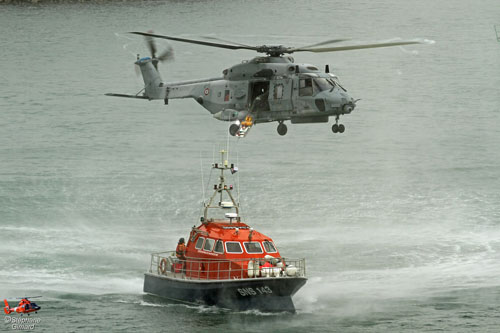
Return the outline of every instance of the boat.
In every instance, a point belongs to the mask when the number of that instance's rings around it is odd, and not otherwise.
[[[198,226],[193,226],[188,236],[184,255],[178,256],[176,251],[167,251],[151,254],[150,269],[145,273],[144,288],[145,293],[185,303],[212,306],[238,311],[255,310],[263,312],[295,312],[292,296],[307,282],[305,259],[295,259],[282,256],[271,237],[255,230],[242,220],[240,215],[239,194],[237,203],[233,194],[235,186],[226,184],[225,172],[235,173],[239,170],[234,164],[230,164],[226,158],[227,151],[221,150],[221,163],[213,163],[212,168],[220,173],[218,183],[214,185],[212,197],[204,203],[203,215]]]

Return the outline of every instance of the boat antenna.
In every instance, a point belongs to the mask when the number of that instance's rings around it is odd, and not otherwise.
[[[227,132],[227,139],[226,148],[227,156],[227,160],[230,160],[229,151],[230,153],[229,141],[230,143],[229,138],[230,140],[230,134],[228,130]]]
[[[201,176],[202,194],[202,201],[204,205],[205,203],[205,192],[204,181],[203,172],[203,168],[202,155],[200,150],[200,162]]]
[[[237,196],[238,204],[240,204],[240,180],[239,173],[237,173]],[[237,148],[236,153],[236,164],[239,168],[239,152]]]
[[[234,187],[225,183],[224,171],[230,171],[233,173],[238,171],[234,164],[229,164],[229,160],[227,158],[227,151],[223,149],[220,151],[221,155],[221,161],[213,164],[212,166],[212,170],[220,171],[219,182],[214,185],[214,192],[207,202],[204,201],[204,211],[201,220],[204,224],[214,221],[208,218],[208,209],[216,208],[223,209],[231,208],[235,210],[235,213],[226,213],[226,217],[229,217],[228,214],[232,214],[230,221],[230,225],[233,217],[239,221],[239,203],[235,201],[234,197],[231,193]],[[230,201],[223,201],[223,195],[225,194],[229,197]]]
[[[212,163],[213,165],[215,162],[215,143],[213,146],[213,150]]]

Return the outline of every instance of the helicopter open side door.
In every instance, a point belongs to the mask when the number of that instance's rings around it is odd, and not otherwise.
[[[269,103],[271,111],[293,111],[293,106],[292,95],[293,83],[292,79],[288,78],[278,78],[271,81],[271,84],[269,96]]]

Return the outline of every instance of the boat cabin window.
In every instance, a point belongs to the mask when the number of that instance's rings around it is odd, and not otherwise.
[[[263,253],[262,247],[261,246],[259,242],[245,242],[244,245],[247,253]]]
[[[215,240],[213,239],[207,238],[204,245],[203,250],[208,251],[212,251],[214,243],[215,243]]]
[[[205,239],[204,237],[199,237],[195,246],[195,249],[199,249],[198,250],[202,248],[203,244],[203,243]]]
[[[224,249],[223,242],[221,240],[217,240],[215,244],[214,252],[223,254],[224,253]]]
[[[239,242],[227,242],[225,243],[226,247],[226,252],[229,253],[243,253],[243,251]]]
[[[299,81],[299,96],[312,96],[313,94],[312,78],[301,78]]]
[[[276,253],[277,251],[273,243],[267,240],[263,242],[264,247],[266,252],[269,253]]]

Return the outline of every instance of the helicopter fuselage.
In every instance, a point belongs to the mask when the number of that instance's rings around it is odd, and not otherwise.
[[[223,71],[223,77],[189,82],[169,83],[164,84],[164,94],[160,97],[167,101],[176,98],[193,98],[217,119],[223,121],[241,121],[248,115],[252,115],[254,123],[291,120],[292,123],[307,123],[328,122],[328,116],[338,116],[349,113],[355,108],[355,101],[340,84],[338,78],[334,74],[321,72],[316,66],[304,64],[295,64],[292,57],[257,57],[253,59],[231,67]]]
[[[329,73],[328,64],[322,73],[316,66],[305,64],[296,64],[290,54],[298,52],[308,52],[319,53],[378,48],[427,43],[432,44],[430,40],[403,40],[351,45],[329,46],[326,45],[343,42],[347,39],[332,39],[300,47],[289,47],[282,45],[267,45],[253,46],[229,41],[213,37],[205,37],[213,41],[189,39],[182,37],[161,35],[136,31],[130,33],[145,36],[152,57],[138,58],[135,64],[140,67],[145,84],[143,95],[105,94],[111,96],[147,99],[163,99],[167,105],[170,99],[185,98],[193,98],[218,120],[235,122],[229,128],[230,134],[243,137],[253,124],[266,122],[279,121],[278,132],[281,136],[286,134],[287,128],[284,122],[289,120],[293,123],[313,123],[328,122],[329,116],[335,116],[335,123],[332,127],[333,133],[343,133],[345,129],[344,125],[338,124],[339,116],[353,112],[356,102],[340,84],[336,75]],[[162,82],[157,67],[158,63],[173,58],[171,47],[156,57],[157,50],[154,39],[163,39],[231,50],[253,50],[267,55],[248,60],[224,70],[223,77],[167,83]]]
[[[166,83],[162,81],[153,59],[148,57],[139,59],[135,62],[141,69],[145,85],[143,96],[108,94],[113,96],[142,98],[151,100],[163,99],[167,105],[170,99],[193,98],[218,120],[234,122],[238,127],[243,120],[251,118],[251,124],[279,121],[281,128],[277,131],[282,135],[287,132],[283,121],[290,121],[295,124],[300,123],[315,123],[328,122],[330,116],[335,116],[337,122],[340,115],[349,114],[355,107],[355,101],[340,84],[337,76],[327,71],[322,73],[316,66],[305,64],[296,64],[291,56],[265,56],[246,61],[224,70],[222,77]],[[236,129],[230,129],[231,134],[235,134]],[[336,123],[331,129],[335,132]]]

